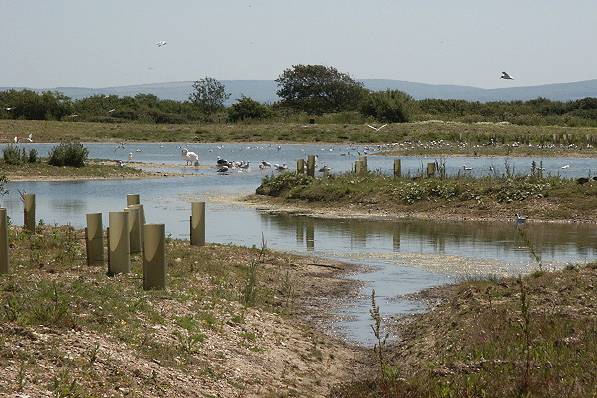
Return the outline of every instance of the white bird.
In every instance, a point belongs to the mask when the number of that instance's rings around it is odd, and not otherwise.
[[[472,169],[472,167],[468,166],[465,164],[461,167],[463,167],[463,169],[467,171],[471,171]]]
[[[194,152],[189,151],[187,148],[182,148],[182,159],[186,161],[186,165],[189,165],[190,162],[192,166],[194,163],[198,163],[199,159],[198,155]]]
[[[229,171],[229,167],[226,165],[225,165],[221,166],[221,167],[217,169],[217,172],[221,173],[225,173]]]
[[[332,170],[331,169],[327,164],[323,164],[325,165],[320,169],[319,168],[319,172],[323,172],[321,173],[328,171],[328,172]]]
[[[277,171],[281,171],[289,169],[288,168],[288,167],[286,163],[285,163],[281,165],[277,164],[275,164],[274,167],[275,167]]]
[[[131,152],[129,152],[128,157],[129,160],[132,160],[133,158],[133,153]]]
[[[112,109],[107,112],[109,113],[114,113],[112,112],[116,111],[116,109]]]
[[[30,142],[34,142],[32,140],[32,133],[30,133],[26,139]]]
[[[72,114],[67,117],[75,118],[79,116],[78,114]]]
[[[566,169],[570,168],[570,165],[568,164],[563,166],[562,165],[561,169]]]
[[[272,164],[266,161],[261,161],[261,166],[263,166],[265,168],[271,168],[272,166]]]
[[[369,125],[366,125],[370,128],[376,131],[376,132],[380,132],[379,131],[387,126],[387,124],[385,124],[377,128],[373,126]]]
[[[6,107],[4,108],[6,111],[10,111],[16,108],[13,107]]]
[[[14,138],[14,143],[18,143],[18,138],[16,135]]]
[[[159,41],[155,43],[156,46],[161,47],[166,45],[168,43],[165,41]]]
[[[500,77],[501,79],[510,80],[514,80],[513,77],[512,77],[506,72],[502,72],[502,76]]]

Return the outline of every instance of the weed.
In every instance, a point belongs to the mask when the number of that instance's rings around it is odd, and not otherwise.
[[[376,302],[375,290],[373,288],[371,296],[371,308],[369,312],[373,322],[370,326],[376,339],[376,342],[374,346],[374,351],[377,355],[379,363],[379,374],[381,379],[384,379],[385,375],[385,362],[384,353],[386,345],[386,342],[389,336],[389,332],[384,335],[382,324],[383,320],[380,314],[380,308]]]

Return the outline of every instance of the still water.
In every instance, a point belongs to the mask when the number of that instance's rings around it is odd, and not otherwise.
[[[262,176],[268,173],[255,168],[251,171],[221,176],[213,170],[198,170],[194,176],[139,180],[112,180],[65,182],[15,182],[8,185],[9,194],[0,200],[16,224],[22,223],[22,208],[17,189],[37,194],[37,218],[48,224],[71,224],[76,227],[84,227],[86,213],[103,212],[106,226],[108,212],[122,210],[126,205],[126,193],[140,193],[148,222],[166,224],[167,233],[178,238],[188,238],[190,207],[191,200],[208,201],[206,219],[207,224],[206,239],[211,242],[259,246],[263,232],[269,248],[369,265],[374,271],[350,276],[366,283],[361,297],[341,308],[342,319],[336,326],[347,338],[365,344],[371,343],[368,309],[371,289],[376,290],[383,313],[388,314],[417,312],[425,309],[421,303],[405,299],[401,296],[470,275],[515,274],[529,271],[535,266],[528,247],[513,224],[458,222],[333,220],[265,213],[232,201],[240,195],[254,192]],[[528,238],[546,267],[597,260],[597,225],[529,225],[524,227]],[[251,150],[252,145],[229,144],[220,149],[215,145],[194,145],[202,161],[213,164],[217,156],[238,160],[288,162],[320,148],[320,164],[325,161],[336,170],[348,169],[352,160],[348,157],[322,151],[320,146],[307,145],[265,146]],[[135,145],[142,151],[133,153],[137,160],[156,163],[179,164],[177,145]],[[126,158],[128,153],[114,151],[115,145],[98,144],[89,146],[92,158]],[[552,159],[545,160],[543,165],[564,163],[572,165],[564,171],[590,166],[590,159]],[[455,158],[446,160],[457,165],[466,161],[473,165],[498,164],[498,158]],[[391,159],[375,156],[369,158],[370,167],[382,168],[392,163]],[[530,159],[517,159],[512,161],[527,165]],[[423,158],[412,158],[413,169]],[[333,147],[339,151],[345,151],[347,147]]]

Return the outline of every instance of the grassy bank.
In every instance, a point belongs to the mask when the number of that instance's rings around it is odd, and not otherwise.
[[[571,266],[556,272],[537,272],[521,279],[494,279],[466,281],[454,285],[425,291],[422,297],[436,304],[434,309],[428,313],[404,319],[389,330],[398,340],[391,345],[383,346],[382,355],[372,354],[373,375],[338,387],[330,396],[337,398],[368,397],[385,398],[428,397],[594,397],[597,390],[597,329],[594,286],[597,282],[597,264],[581,267]]]
[[[534,220],[557,220],[597,222],[597,182],[593,181],[582,185],[573,180],[568,180],[555,177],[525,176],[510,176],[477,178],[464,176],[441,178],[410,178],[406,177],[396,178],[371,173],[362,177],[350,174],[315,179],[289,172],[272,177],[266,177],[256,193],[263,196],[279,198],[274,203],[304,208],[308,210],[318,209],[335,213],[350,215],[355,212],[364,212],[373,215],[451,219],[490,219],[508,221],[513,219],[515,213],[523,214]]]
[[[291,142],[323,142],[388,143],[403,141],[421,141],[444,140],[454,142],[460,141],[477,144],[485,144],[492,139],[499,144],[518,142],[529,143],[553,142],[557,144],[576,145],[585,148],[587,143],[597,145],[597,128],[582,128],[547,126],[521,126],[512,124],[441,122],[430,122],[391,124],[377,133],[363,124],[343,124],[323,123],[312,125],[293,123],[235,124],[179,124],[105,123],[11,120],[0,120],[0,141],[12,142],[14,136],[23,137],[32,132],[35,142],[55,142],[67,139],[76,139],[82,141],[107,141],[192,142],[270,141]]]
[[[3,309],[0,313],[0,395],[26,394],[30,396],[90,397],[105,396],[167,396],[171,397],[204,396],[323,396],[331,385],[352,377],[358,370],[349,366],[355,353],[344,345],[317,332],[305,322],[301,320],[312,300],[321,302],[324,297],[344,295],[352,289],[352,283],[334,277],[344,266],[325,267],[313,265],[322,261],[277,253],[267,250],[214,245],[198,248],[170,238],[166,244],[168,267],[168,288],[164,291],[143,291],[140,259],[134,256],[131,274],[112,277],[106,276],[106,267],[86,266],[81,232],[68,227],[46,227],[32,236],[14,228],[10,230],[10,253],[13,270],[9,275],[0,275],[0,301]],[[325,316],[325,307],[318,306],[317,316]],[[309,306],[312,316],[315,307]]]
[[[33,163],[25,163],[17,165],[8,164],[4,161],[0,159],[0,175],[5,175],[8,179],[13,181],[34,180],[54,180],[77,179],[131,178],[148,177],[154,175],[131,167],[125,166],[119,166],[112,162],[90,161],[83,167],[60,167],[49,165],[45,160]]]

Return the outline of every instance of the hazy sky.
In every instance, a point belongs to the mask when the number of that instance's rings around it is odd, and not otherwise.
[[[387,78],[420,82],[499,87],[597,79],[597,0],[409,0],[220,0],[216,1],[162,0],[0,0],[0,86],[26,86],[33,87],[78,86],[95,87],[198,79],[207,75],[220,79],[275,79],[285,67],[300,63],[330,64],[358,78]],[[509,82],[498,79],[502,70],[507,71],[517,79]],[[160,49],[153,43],[162,40],[169,43]]]

